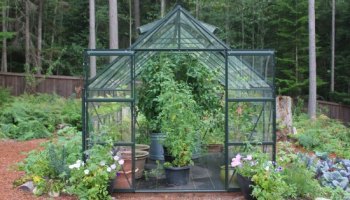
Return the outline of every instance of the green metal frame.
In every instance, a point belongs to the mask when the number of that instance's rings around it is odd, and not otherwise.
[[[120,102],[130,104],[131,112],[131,142],[126,142],[116,143],[117,146],[131,146],[133,157],[132,161],[133,171],[135,170],[135,122],[136,118],[135,114],[135,81],[140,71],[136,66],[142,67],[143,64],[154,55],[161,52],[178,53],[189,53],[198,55],[202,54],[215,57],[208,61],[204,61],[209,65],[221,65],[224,78],[223,83],[225,90],[225,147],[224,151],[225,157],[225,173],[226,177],[225,184],[225,190],[183,190],[179,191],[173,190],[135,190],[135,174],[132,175],[132,188],[128,189],[116,190],[122,192],[201,192],[224,191],[237,191],[237,188],[229,188],[229,181],[227,164],[230,163],[228,156],[229,154],[229,147],[244,146],[247,142],[229,142],[229,103],[236,102],[260,102],[264,103],[261,112],[265,112],[265,105],[267,102],[271,103],[272,115],[272,141],[264,141],[256,143],[252,142],[252,145],[272,146],[272,159],[276,160],[276,116],[275,87],[274,50],[232,50],[208,30],[202,23],[195,19],[186,11],[181,6],[177,6],[174,10],[169,13],[162,19],[148,26],[146,32],[128,49],[123,50],[93,49],[85,50],[84,63],[84,87],[82,97],[82,130],[82,136],[83,152],[88,149],[90,145],[88,140],[89,134],[88,126],[89,118],[89,112],[88,103],[97,102]],[[177,15],[179,22],[180,20],[179,16],[185,16],[190,22],[192,27],[197,27],[202,35],[209,35],[211,39],[222,47],[218,48],[205,48],[201,47],[195,48],[185,48],[181,46],[181,27],[178,21],[176,30],[179,36],[177,39],[178,44],[177,48],[143,48],[142,44],[146,44],[144,40],[151,37],[153,33],[161,29],[173,15]],[[250,90],[268,92],[270,95],[266,97],[241,97],[233,98],[229,97],[230,91],[232,90],[234,78],[231,74],[233,69],[237,73],[243,73],[259,80],[255,80],[250,84],[255,84],[256,88],[251,86]],[[130,89],[121,89],[111,88],[107,85],[110,80],[103,83],[101,88],[94,88],[88,87],[106,74],[108,74],[109,80],[118,75],[118,71],[112,71],[113,75],[109,74],[109,70],[116,66],[121,58],[127,59],[130,64],[130,74],[126,74],[122,75],[121,79],[130,77],[129,83],[131,87]],[[269,77],[269,81],[261,75],[251,66],[239,57],[243,56],[268,56],[272,58],[271,62],[272,72]],[[98,73],[96,77],[89,79],[89,65],[88,58],[91,56],[118,56],[118,58],[104,69]],[[117,97],[109,98],[94,98],[89,96],[89,93],[95,91],[127,91],[131,92],[130,98],[121,98]],[[236,90],[249,91],[249,88],[233,88]],[[139,60],[134,59],[139,55],[145,56]],[[259,117],[254,127],[256,127],[262,114],[260,112]],[[119,70],[122,66],[118,66],[113,70]],[[235,68],[234,64],[242,67]],[[142,53],[146,52],[147,57]],[[266,119],[264,115],[262,120]],[[265,126],[265,120],[262,124]],[[235,64],[231,59],[235,60]],[[266,131],[264,126],[263,131]]]

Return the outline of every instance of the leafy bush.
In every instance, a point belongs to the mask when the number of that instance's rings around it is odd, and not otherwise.
[[[1,88],[0,86],[0,108],[4,106],[7,103],[11,101],[12,97],[11,97],[9,89],[5,88]]]
[[[289,185],[294,187],[295,191],[297,197],[309,198],[313,199],[317,197],[321,194],[322,189],[317,180],[315,179],[314,178],[315,174],[309,170],[307,168],[305,164],[297,161],[296,162],[290,163],[290,165],[286,168],[285,169],[282,174],[284,175],[284,181]]]
[[[56,95],[41,94],[35,96],[26,94],[19,97],[14,98],[14,100],[5,107],[4,107],[0,113],[0,131],[4,137],[12,139],[26,140],[36,138],[45,138],[50,136],[54,131],[58,124],[66,123],[74,126],[81,127],[81,120],[80,103],[76,100],[66,100]]]
[[[294,124],[297,128],[299,134],[293,136],[298,140],[299,144],[305,147],[306,149],[314,151],[333,153],[340,157],[346,158],[350,158],[350,129],[345,126],[339,122],[335,120],[330,119],[324,115],[319,116],[316,121],[310,121],[306,114],[301,114],[294,119]]]
[[[81,136],[80,132],[74,131],[76,132],[70,132],[54,141],[48,142],[43,144],[44,148],[42,151],[36,150],[30,152],[27,157],[23,162],[19,163],[19,169],[25,172],[25,177],[21,180],[33,180],[36,187],[34,194],[41,195],[45,193],[54,192],[59,192],[64,189],[65,185],[68,180],[70,176],[70,171],[68,167],[68,163],[72,163],[76,160],[81,157]],[[20,180],[17,184],[21,184]]]

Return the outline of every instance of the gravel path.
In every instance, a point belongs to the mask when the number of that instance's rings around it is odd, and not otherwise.
[[[46,140],[34,140],[22,142],[10,140],[4,140],[0,141],[0,200],[41,200],[52,199],[47,196],[37,197],[30,193],[21,191],[17,189],[12,186],[13,181],[22,176],[24,172],[16,171],[16,163],[22,160],[26,157],[25,153],[35,149],[40,148],[40,144]],[[164,199],[171,200],[183,199],[192,200],[238,200],[244,200],[240,193],[232,193],[224,192],[222,193],[120,193],[113,195],[118,199],[136,200],[140,199],[147,200],[160,200]],[[72,200],[77,198],[69,196],[63,196],[54,199],[61,200]]]

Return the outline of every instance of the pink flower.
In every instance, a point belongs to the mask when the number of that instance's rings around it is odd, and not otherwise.
[[[237,154],[235,158],[239,160],[241,159],[241,155],[239,154]]]
[[[241,162],[236,160],[232,162],[231,161],[231,166],[234,167],[241,165]]]
[[[252,155],[247,155],[246,159],[245,157],[244,160],[248,160],[248,161],[252,160]]]

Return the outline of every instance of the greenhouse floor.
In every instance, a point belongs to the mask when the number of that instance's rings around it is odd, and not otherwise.
[[[161,190],[166,190],[168,191],[175,190],[179,191],[184,190],[193,190],[197,191],[214,190],[225,190],[224,179],[224,170],[221,171],[220,169],[224,162],[224,159],[222,153],[207,153],[194,160],[194,164],[190,170],[190,176],[188,184],[179,186],[171,185],[167,184],[165,179],[164,170],[157,167],[158,164],[152,160],[148,160],[145,166],[145,170],[144,175],[141,179],[136,179],[136,190]],[[219,178],[221,173],[223,177]]]

